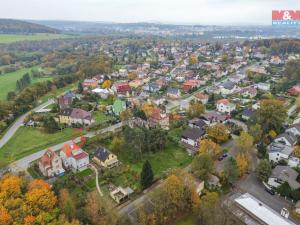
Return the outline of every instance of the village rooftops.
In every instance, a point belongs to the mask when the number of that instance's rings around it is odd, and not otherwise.
[[[193,140],[197,140],[203,136],[204,134],[205,136],[205,131],[204,129],[194,128],[186,128],[188,129],[184,130],[181,136],[185,138],[187,138]]]

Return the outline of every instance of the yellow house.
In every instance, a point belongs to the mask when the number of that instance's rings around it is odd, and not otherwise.
[[[69,125],[76,124],[80,124],[86,126],[87,126],[94,122],[94,120],[93,120],[90,112],[85,111],[81,109],[73,108],[68,108],[61,110],[61,111],[58,116],[58,119],[55,120],[61,124],[65,124]]]
[[[105,148],[103,147],[99,147],[97,150],[93,159],[94,162],[103,167],[108,168],[112,168],[119,165],[119,160],[118,160],[116,155],[113,154]]]

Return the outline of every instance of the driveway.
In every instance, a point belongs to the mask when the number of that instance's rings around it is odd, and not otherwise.
[[[34,112],[45,108],[54,103],[54,101],[55,100],[51,99],[46,102],[40,105],[33,109],[29,112],[26,113],[19,117],[13,124],[6,132],[4,136],[1,138],[0,143],[0,150],[9,140],[23,124],[24,122],[24,120],[31,111],[33,111]]]

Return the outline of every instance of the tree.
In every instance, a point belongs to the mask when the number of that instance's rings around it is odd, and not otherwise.
[[[237,164],[236,160],[232,157],[230,157],[225,163],[224,168],[224,173],[225,177],[229,183],[234,183],[238,178],[239,173]]]
[[[187,113],[189,117],[189,118],[193,118],[198,117],[205,112],[205,107],[202,103],[198,101],[192,100],[189,105],[189,107]]]
[[[253,137],[246,132],[242,131],[240,135],[236,140],[236,145],[241,153],[249,154],[252,149],[253,149],[254,145],[254,141]]]
[[[288,182],[285,182],[282,184],[276,189],[279,194],[285,197],[291,197],[292,191],[292,190]]]
[[[123,110],[120,114],[120,117],[121,121],[128,121],[131,117],[132,119],[133,114],[132,116],[132,113],[130,109],[125,109],[127,110]]]
[[[265,160],[261,160],[258,165],[256,169],[256,173],[258,178],[262,181],[267,181],[270,175],[271,175],[272,169],[270,162],[266,159]]]
[[[87,194],[87,199],[85,207],[85,212],[88,218],[92,224],[97,225],[116,225],[117,215],[116,217],[115,212],[108,202],[104,198],[100,198],[99,194],[96,190]]]
[[[107,89],[111,87],[112,83],[112,81],[110,80],[105,80],[102,85],[102,88]]]
[[[199,150],[199,154],[208,154],[212,157],[215,158],[220,154],[221,150],[220,146],[214,142],[208,139],[204,139],[200,141],[199,146],[200,144]]]
[[[197,155],[193,160],[191,166],[191,171],[198,177],[202,180],[206,181],[210,173],[213,171],[214,167],[213,159],[212,159],[211,155],[207,154],[200,154],[202,155]]]
[[[0,225],[7,225],[11,224],[12,220],[12,218],[8,211],[8,210],[1,206],[0,207]]]
[[[246,155],[242,153],[239,153],[236,158],[237,167],[238,167],[239,176],[241,177],[247,172],[248,168],[248,161]]]
[[[262,129],[260,124],[256,124],[251,126],[250,125],[249,134],[254,138],[254,142],[256,143],[260,141],[261,141],[263,133]]]
[[[272,99],[267,99],[269,100],[263,100],[262,99],[260,108],[257,110],[256,115],[258,123],[262,125],[264,133],[268,133],[269,131],[273,129],[277,132],[279,132],[281,128],[287,117],[287,113],[286,109],[281,101]]]
[[[80,95],[83,91],[83,87],[81,82],[79,82],[78,85],[78,93],[80,93]]]
[[[229,225],[236,224],[231,218],[230,214],[225,211],[221,206],[223,204],[221,204],[219,196],[217,192],[208,192],[202,197],[201,198],[201,202],[198,215],[198,219],[197,224],[213,225],[220,224],[225,225]]]
[[[198,63],[198,58],[194,55],[192,55],[189,60],[189,64],[192,65],[194,65]]]
[[[120,152],[123,147],[125,143],[124,144],[124,140],[123,138],[118,136],[114,136],[113,140],[112,141],[112,151],[116,153]]]
[[[300,158],[300,146],[298,145],[297,144],[294,148],[294,153],[297,158]]]
[[[147,160],[143,165],[142,171],[140,177],[140,183],[143,189],[147,188],[148,187],[152,184],[154,177],[151,165],[149,161]]]
[[[216,124],[211,126],[207,128],[207,132],[208,136],[218,143],[226,142],[228,140],[229,134],[227,127],[223,124],[222,123],[218,123]]]
[[[59,193],[59,207],[62,211],[68,220],[75,218],[76,208],[75,204],[73,200],[70,195],[69,191],[66,189],[61,189]]]

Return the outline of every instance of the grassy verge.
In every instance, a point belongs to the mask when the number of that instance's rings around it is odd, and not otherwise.
[[[74,134],[73,129],[65,129],[61,132],[51,133],[53,134],[44,133],[40,128],[35,128],[21,127],[7,143],[7,144],[0,149],[0,165],[4,165],[34,153],[41,150],[71,139]]]

